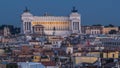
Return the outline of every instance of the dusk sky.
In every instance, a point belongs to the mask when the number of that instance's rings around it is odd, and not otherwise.
[[[71,12],[72,7],[75,6],[76,6],[76,7],[81,15],[82,21],[82,25],[88,25],[97,24],[101,24],[105,25],[110,24],[119,25],[120,27],[120,0],[0,0],[0,25],[3,24],[11,24],[16,26],[20,26],[21,24],[21,19],[20,17],[23,12],[23,9],[24,11],[25,7],[27,7],[31,10],[29,11],[34,15],[38,15],[36,16],[42,15],[46,12],[51,15],[60,16],[68,16]]]

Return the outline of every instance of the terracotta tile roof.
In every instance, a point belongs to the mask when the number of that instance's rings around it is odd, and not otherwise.
[[[54,61],[50,61],[48,62],[41,62],[43,65],[48,66],[56,66],[56,63]]]
[[[31,40],[28,42],[40,42],[36,40],[35,40]]]

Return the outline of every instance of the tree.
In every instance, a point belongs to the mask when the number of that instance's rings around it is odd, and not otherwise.
[[[12,35],[19,34],[21,29],[19,28],[21,27],[15,27],[12,25],[1,25],[0,28],[0,30],[4,30],[4,27],[8,27],[10,30],[10,32]]]
[[[114,25],[113,24],[109,24],[109,27],[114,27]]]
[[[93,24],[95,25],[91,25],[94,26],[102,26],[102,24]]]
[[[110,24],[106,26],[104,27],[114,27],[114,25],[112,24]]]
[[[10,63],[6,65],[6,68],[18,68],[18,65],[15,63]]]
[[[118,32],[116,30],[113,30],[109,31],[109,34],[116,34]]]

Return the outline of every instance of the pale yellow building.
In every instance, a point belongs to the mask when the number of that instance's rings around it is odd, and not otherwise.
[[[110,32],[108,31],[114,30],[118,31],[119,30],[118,27],[104,27],[102,31],[103,31],[103,34],[108,34]]]
[[[103,58],[119,58],[119,52],[117,51],[115,52],[109,52],[103,53]]]
[[[33,58],[33,62],[40,62],[41,57],[39,56],[34,56]]]
[[[99,58],[108,59],[112,58],[113,59],[118,59],[119,57],[119,51],[105,51],[101,52],[97,51],[93,51],[86,53],[83,57],[82,55],[83,53],[82,52],[78,52],[73,54],[75,56],[74,59],[75,64],[84,63],[93,63],[99,60],[97,59]]]
[[[33,62],[46,62],[50,61],[50,57],[48,56],[34,56],[33,58]]]
[[[86,56],[82,56],[80,57],[74,57],[74,60],[75,64],[86,63],[93,63],[97,61],[99,59],[96,57],[90,57]]]
[[[117,51],[111,51],[101,52],[95,51],[97,52],[90,52],[86,55],[89,56],[100,57],[101,54],[103,56],[100,58],[119,58],[119,52]]]

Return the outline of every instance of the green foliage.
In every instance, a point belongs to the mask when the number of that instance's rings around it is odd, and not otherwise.
[[[102,24],[93,24],[95,25],[91,25],[94,26],[102,26]]]
[[[54,59],[55,59],[55,62],[58,62],[59,59],[57,55]]]
[[[19,27],[15,27],[12,25],[1,25],[0,28],[1,31],[2,29],[3,31],[4,27],[8,27],[10,29],[10,33],[13,35],[21,33],[20,32],[20,28]]]
[[[7,47],[3,48],[5,51],[5,53],[9,53],[12,52],[11,48],[10,47]]]
[[[104,26],[107,27],[114,27],[114,25],[112,24],[107,25],[109,26]]]
[[[113,30],[109,31],[109,34],[116,34],[118,32],[116,30]]]
[[[14,63],[9,63],[11,64],[7,64],[6,68],[18,68],[18,65]]]

